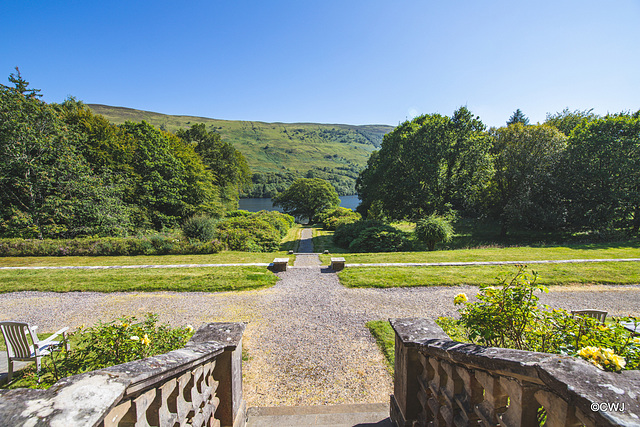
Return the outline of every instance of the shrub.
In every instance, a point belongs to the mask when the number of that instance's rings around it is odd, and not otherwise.
[[[223,249],[224,245],[218,240],[213,239],[207,242],[190,241],[169,236],[153,235],[144,237],[112,238],[47,239],[42,240],[22,239],[0,239],[0,256],[122,256],[145,255],[174,254],[178,255],[212,253],[216,253]]]
[[[268,223],[278,230],[280,234],[281,238],[285,236],[290,228],[292,227],[295,222],[295,220],[293,216],[275,211],[267,211],[263,210],[258,212],[251,215],[251,218],[258,218]]]
[[[350,209],[342,207],[339,207],[332,210],[326,211],[318,215],[319,221],[323,224],[323,228],[327,230],[336,230],[336,226],[348,223],[352,223],[360,220],[361,216],[359,213],[355,212]]]
[[[408,246],[408,242],[405,233],[389,225],[379,225],[364,229],[349,245],[350,252],[396,252],[405,250]]]
[[[416,224],[415,234],[418,240],[425,242],[429,250],[431,251],[435,250],[436,244],[442,242],[449,242],[453,236],[454,232],[453,227],[447,219],[439,216],[432,215],[420,221]]]
[[[213,239],[215,235],[215,231],[217,220],[205,215],[198,215],[190,218],[186,220],[182,228],[183,233],[185,237],[202,241],[207,241]]]
[[[184,347],[194,331],[190,324],[183,328],[173,328],[166,324],[158,324],[158,318],[156,314],[148,313],[143,321],[139,322],[135,316],[126,316],[114,321],[105,323],[100,322],[93,326],[86,328],[81,327],[69,337],[74,344],[70,351],[54,352],[50,355],[43,358],[39,384],[34,366],[27,367],[23,372],[22,377],[11,384],[11,388],[18,387],[31,387],[48,388],[60,378],[128,362],[164,353]]]
[[[635,337],[618,322],[622,320],[628,321],[634,318],[614,319],[614,323],[606,325],[599,324],[598,320],[587,317],[574,317],[564,310],[556,309],[551,310],[548,306],[539,307],[536,291],[549,292],[546,288],[535,283],[538,275],[534,272],[528,274],[524,272],[525,266],[520,266],[514,276],[503,275],[500,279],[498,287],[483,285],[476,297],[478,302],[468,302],[466,295],[460,294],[455,297],[454,304],[463,306],[459,309],[460,317],[459,324],[463,327],[469,339],[477,344],[576,356],[584,358],[600,368],[609,371],[618,371],[622,369],[638,369],[640,365],[640,338]]]
[[[227,218],[240,217],[247,217],[252,215],[252,213],[248,211],[244,210],[233,210],[225,213],[225,217]]]
[[[333,241],[338,246],[347,249],[353,240],[357,238],[363,230],[369,227],[380,226],[384,224],[379,221],[362,221],[344,224],[337,227],[333,236]]]
[[[279,247],[281,239],[279,231],[269,223],[257,217],[234,217],[222,221],[218,224],[216,234],[218,239],[228,246],[228,248],[232,250],[256,252],[265,252],[276,251]]]

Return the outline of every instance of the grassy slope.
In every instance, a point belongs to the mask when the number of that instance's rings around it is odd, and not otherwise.
[[[230,142],[246,157],[252,172],[290,172],[302,174],[314,167],[321,168],[363,168],[371,152],[379,147],[384,134],[390,131],[394,128],[386,125],[370,125],[360,126],[333,124],[296,123],[292,124],[221,120],[201,117],[167,115],[120,107],[114,107],[90,103],[90,107],[94,112],[104,116],[113,123],[120,124],[128,120],[133,121],[144,120],[158,127],[162,126],[170,132],[198,123],[204,123],[208,130],[214,130],[220,134],[223,140]]]

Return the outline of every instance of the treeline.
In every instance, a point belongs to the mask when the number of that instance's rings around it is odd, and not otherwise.
[[[61,104],[48,104],[40,100],[39,90],[29,88],[18,72],[8,79],[14,86],[0,85],[0,237],[47,238],[70,238],[86,236],[126,236],[136,231],[177,227],[187,218],[200,214],[219,218],[225,211],[237,208],[238,192],[250,185],[250,173],[243,155],[213,132],[207,132],[204,125],[195,125],[172,134],[156,128],[145,122],[112,125],[102,116],[93,114],[83,103],[70,98]]]
[[[362,203],[358,209],[363,215],[375,218],[386,217],[390,219],[420,219],[433,214],[447,215],[454,211],[463,216],[484,218],[499,221],[503,237],[509,230],[522,229],[557,231],[622,231],[637,234],[640,227],[640,112],[609,114],[601,118],[590,111],[564,111],[548,115],[543,124],[530,125],[522,112],[517,110],[504,127],[489,129],[465,107],[461,107],[450,117],[437,114],[424,115],[403,123],[385,137],[380,150],[372,154],[365,169],[358,178],[356,188]]]
[[[362,167],[345,161],[345,165],[336,167],[313,167],[304,173],[291,172],[287,171],[272,173],[254,173],[251,179],[252,184],[250,188],[244,191],[242,195],[248,197],[273,197],[289,188],[298,178],[321,178],[331,183],[340,196],[355,194],[355,183],[357,178]]]

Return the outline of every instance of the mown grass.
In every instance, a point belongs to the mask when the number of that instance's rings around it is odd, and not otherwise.
[[[372,335],[376,340],[376,342],[384,356],[389,370],[393,376],[395,368],[395,333],[389,321],[383,320],[376,320],[365,323]],[[452,318],[440,317],[435,322],[450,336],[452,340],[462,342],[469,342],[463,330]]]
[[[283,239],[280,247],[281,251],[287,252],[290,250],[297,252],[299,247],[301,234],[303,227],[301,224],[296,224],[290,228],[287,234]],[[289,261],[293,262],[293,258]],[[291,259],[291,255],[286,255],[289,256]]]
[[[263,267],[212,267],[210,268],[183,268],[137,269],[81,270],[8,270],[0,271],[0,293],[23,291],[82,292],[174,291],[179,292],[212,292],[250,290],[271,286],[276,283],[278,277]]]
[[[395,333],[388,321],[380,320],[367,322],[366,325],[372,335],[375,339],[377,344],[382,352],[385,358],[389,372],[393,375],[395,360]]]
[[[562,246],[543,246],[537,247],[529,246],[497,248],[498,247],[469,249],[445,250],[418,252],[374,253],[351,253],[346,258],[348,263],[426,263],[449,262],[474,262],[507,261],[551,260],[592,259],[640,258],[640,241],[616,244],[577,244]]]
[[[347,287],[357,288],[370,287],[380,288],[426,286],[443,286],[495,284],[498,276],[503,272],[512,272],[513,266],[503,265],[499,266],[414,267],[350,267],[338,273],[341,284]],[[603,262],[601,263],[532,265],[526,270],[535,270],[538,274],[538,283],[546,285],[593,284],[624,285],[640,283],[640,262]]]
[[[143,255],[133,256],[101,256],[91,257],[71,256],[49,257],[0,257],[0,267],[27,266],[99,266],[122,265],[164,265],[187,264],[221,264],[244,263],[269,263],[276,257],[282,256],[286,251],[264,253],[248,252],[225,251],[215,254],[187,255],[163,255],[147,256]]]

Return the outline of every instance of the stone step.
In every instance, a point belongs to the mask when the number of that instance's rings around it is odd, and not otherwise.
[[[374,404],[352,404],[317,406],[266,407],[253,407],[248,409],[248,419],[246,427],[304,427],[308,426],[323,427],[364,427],[368,426],[383,427],[389,427],[393,425],[389,418],[389,403],[378,403]]]

